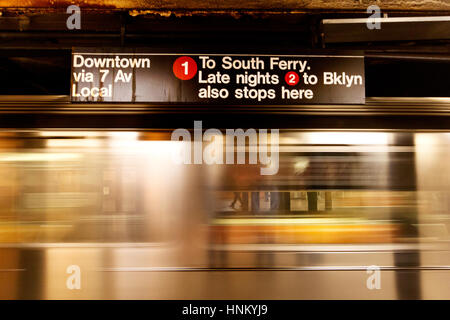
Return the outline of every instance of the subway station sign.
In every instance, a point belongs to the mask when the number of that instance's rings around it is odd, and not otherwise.
[[[364,57],[355,55],[255,55],[233,54],[173,54],[136,52],[92,51],[75,48],[72,53],[71,92],[71,102],[102,102],[184,104],[251,105],[343,104],[365,104],[365,97]]]

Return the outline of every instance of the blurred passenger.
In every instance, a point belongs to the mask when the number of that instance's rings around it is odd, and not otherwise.
[[[233,166],[229,175],[228,174],[229,179],[226,184],[230,187],[236,190],[241,190],[247,187],[247,174],[246,170],[245,165],[239,165],[237,166]],[[244,191],[233,191],[234,197],[230,207],[236,211],[241,211],[246,212],[249,210],[248,205],[249,205],[248,200],[248,193]],[[241,207],[236,208],[236,203],[239,202]]]
[[[232,209],[236,209],[235,206],[236,202],[239,202],[241,206],[242,209],[243,205],[243,202],[241,196],[241,192],[234,192],[234,198],[230,206]]]
[[[251,205],[252,213],[257,215],[260,210],[260,196],[259,192],[251,192]]]
[[[276,212],[279,210],[280,204],[280,194],[277,192],[270,192],[269,196],[270,200],[270,208],[272,212]]]

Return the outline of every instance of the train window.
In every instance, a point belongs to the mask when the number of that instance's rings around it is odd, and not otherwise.
[[[0,201],[4,208],[0,215],[0,242],[65,242],[166,243],[205,236],[212,230],[216,236],[211,243],[236,244],[388,243],[414,241],[420,237],[441,240],[448,239],[448,221],[445,217],[449,209],[448,177],[449,166],[441,160],[448,158],[448,133],[322,132],[301,132],[287,131],[280,134],[279,172],[274,175],[261,175],[259,164],[239,164],[207,165],[174,164],[172,157],[181,142],[169,141],[167,133],[148,131],[90,132],[70,131],[3,132],[0,136]]]
[[[218,183],[216,215],[213,225],[217,233],[222,234],[218,239],[222,242],[233,244],[252,244],[265,243],[288,244],[339,243],[385,243],[402,241],[408,238],[413,239],[418,236],[416,228],[418,204],[417,197],[415,147],[413,142],[398,144],[397,140],[405,141],[402,136],[407,134],[375,132],[283,132],[280,137],[280,167],[278,176],[260,176],[255,168],[235,166],[223,169],[225,178]]]
[[[177,189],[173,182],[179,180],[183,181],[182,172],[170,168],[171,142],[141,140],[138,132],[73,132],[43,131],[39,132],[17,132],[1,139],[4,147],[0,151],[0,174],[2,178],[0,199],[5,205],[0,217],[2,223],[1,242],[164,242],[176,240],[177,234],[182,224],[182,218],[178,221],[173,215],[177,209],[178,203],[172,200],[186,198],[187,189]]]

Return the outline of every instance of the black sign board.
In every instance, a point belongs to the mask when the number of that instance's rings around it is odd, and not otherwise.
[[[225,54],[175,54],[113,51],[106,52],[78,49],[74,49],[72,55],[72,69],[71,98],[72,102],[129,102],[203,104],[240,105],[354,104],[365,104],[364,56],[352,55],[269,55]]]

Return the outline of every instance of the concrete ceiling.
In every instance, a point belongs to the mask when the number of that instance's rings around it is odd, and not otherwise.
[[[12,9],[17,8],[36,8],[53,10],[65,8],[70,5],[76,3],[82,8],[90,9],[129,10],[133,9],[140,10],[249,10],[268,10],[309,11],[313,10],[348,11],[365,11],[369,5],[376,4],[383,10],[394,11],[450,11],[450,0],[381,0],[377,1],[361,0],[249,0],[245,1],[241,0],[81,0],[77,1],[65,0],[0,0],[0,7]]]

